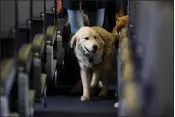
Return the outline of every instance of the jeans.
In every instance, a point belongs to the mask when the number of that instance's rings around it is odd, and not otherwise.
[[[103,9],[99,9],[95,11],[88,11],[84,10],[83,12],[79,10],[69,10],[68,8],[69,23],[70,21],[71,30],[71,34],[75,34],[77,31],[79,29],[84,26],[84,20],[83,15],[84,13],[88,15],[89,21],[89,26],[97,26],[102,27],[104,22],[105,8],[101,8]]]

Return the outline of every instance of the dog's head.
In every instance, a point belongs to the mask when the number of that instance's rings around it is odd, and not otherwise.
[[[70,43],[70,47],[73,48],[77,48],[83,52],[83,54],[88,55],[94,54],[94,53],[98,52],[98,51],[103,49],[104,45],[104,42],[98,33],[91,28],[89,27],[83,27],[81,28],[77,31],[77,32],[72,38]]]

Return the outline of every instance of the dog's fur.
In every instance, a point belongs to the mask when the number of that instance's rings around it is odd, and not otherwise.
[[[116,59],[115,60],[116,54],[115,42],[118,41],[118,36],[114,34],[110,33],[104,29],[99,27],[87,27],[83,26],[85,27],[80,28],[77,32],[72,38],[70,42],[71,49],[72,48],[74,48],[74,51],[77,58],[79,62],[80,69],[80,73],[83,87],[83,96],[81,96],[81,100],[83,101],[91,99],[90,98],[90,88],[93,88],[97,86],[100,80],[102,81],[102,89],[99,95],[100,96],[106,96],[108,93],[108,80],[110,73],[114,66],[113,64]],[[94,45],[96,45],[96,48],[93,48]]]
[[[71,22],[67,21],[64,26],[62,34],[63,38],[63,42],[68,43],[70,38],[69,37],[71,33],[71,30],[70,23]],[[83,17],[84,17],[84,25],[87,26],[88,26],[88,17],[85,13]]]

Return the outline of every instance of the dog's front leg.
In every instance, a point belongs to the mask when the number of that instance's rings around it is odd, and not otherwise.
[[[81,96],[81,101],[85,101],[90,99],[90,71],[88,69],[84,68],[82,70],[81,68],[80,75],[81,73],[81,77],[83,88],[83,96]]]
[[[102,83],[103,85],[100,93],[99,96],[104,97],[106,97],[108,94],[108,78],[106,76],[108,75],[103,75],[101,81],[102,79]]]
[[[97,87],[98,84],[100,79],[100,71],[99,70],[95,70],[92,74],[92,80],[90,84],[91,88],[93,88]]]

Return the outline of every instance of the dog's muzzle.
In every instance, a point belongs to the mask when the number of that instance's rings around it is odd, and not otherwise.
[[[87,50],[89,49],[83,46],[81,46],[80,49],[82,51],[83,55],[88,56],[90,56],[90,52],[91,54],[90,50]]]
[[[85,52],[90,54],[90,51],[85,47],[83,48],[85,49],[84,52],[87,51]]]
[[[91,52],[87,47],[83,46],[85,47],[82,47],[82,51],[84,55],[89,55],[97,52],[98,46],[97,45],[93,45],[93,50]]]

